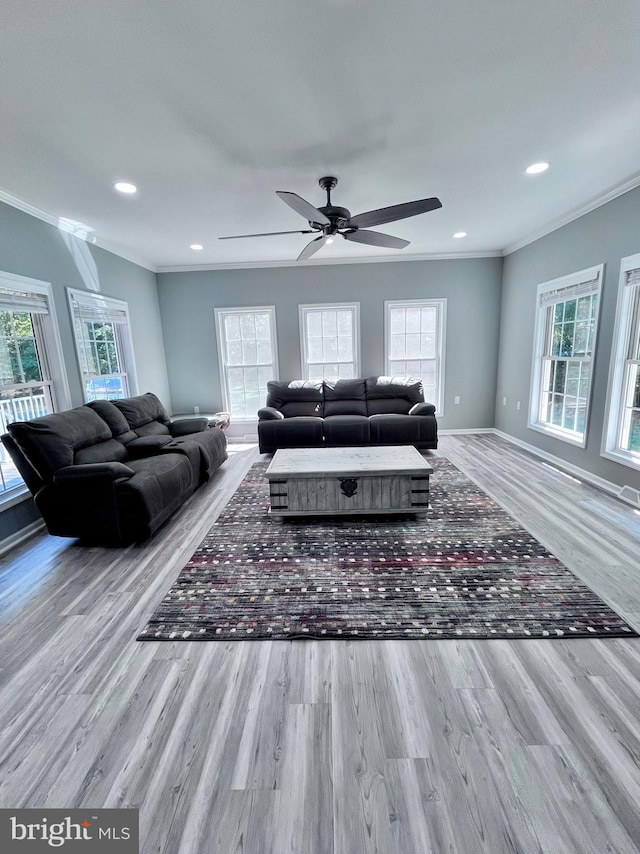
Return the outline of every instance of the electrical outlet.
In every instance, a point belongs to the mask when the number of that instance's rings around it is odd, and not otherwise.
[[[516,405],[516,409],[519,410],[520,410],[521,406],[521,402],[519,401],[517,401]]]
[[[458,405],[459,403],[460,405],[460,396],[455,396],[454,399],[454,404]]]
[[[507,404],[507,398],[505,397],[504,396],[502,400],[503,406],[506,406]]]
[[[200,414],[200,407],[196,405],[195,404],[193,408],[195,416]]]

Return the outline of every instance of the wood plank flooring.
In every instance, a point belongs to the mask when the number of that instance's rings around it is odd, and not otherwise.
[[[217,475],[148,544],[124,549],[83,548],[71,541],[39,535],[0,560],[0,807],[139,807],[142,854],[585,854],[640,853],[640,639],[401,641],[287,641],[219,643],[137,643],[134,638],[259,453],[239,444]],[[558,471],[495,435],[443,436],[439,450],[472,477],[634,627],[640,629],[640,515],[630,507]]]

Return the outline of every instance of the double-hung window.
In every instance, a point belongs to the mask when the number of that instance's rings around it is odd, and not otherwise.
[[[219,362],[225,409],[236,419],[256,419],[258,410],[264,405],[267,381],[277,378],[277,356],[275,310],[274,306],[215,309]]]
[[[443,411],[444,391],[444,367],[446,312],[446,299],[385,301],[385,369],[388,375],[402,377],[415,377],[422,380],[425,400],[436,405],[436,414],[441,415]]]
[[[0,431],[4,433],[9,422],[27,420],[71,407],[70,397],[66,378],[51,286],[51,284],[12,274],[0,272]],[[14,492],[24,491],[24,483],[4,448],[0,444],[0,500]]]
[[[621,264],[615,327],[608,388],[607,415],[603,440],[603,455],[640,470],[640,253],[622,259]]]
[[[88,401],[100,399],[120,399],[137,394],[137,387],[132,340],[127,302],[84,291],[67,288],[76,348],[82,379],[84,399]]]
[[[342,303],[332,304],[299,305],[299,320],[303,373],[307,380],[332,380],[357,377],[359,373],[359,303]]]
[[[587,425],[597,331],[603,264],[541,284],[537,287],[537,304],[529,420],[529,427],[582,447],[586,445]]]

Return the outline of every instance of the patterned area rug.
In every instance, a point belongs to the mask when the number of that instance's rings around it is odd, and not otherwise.
[[[421,523],[411,516],[351,516],[277,520],[269,516],[268,486],[264,476],[266,463],[255,463],[137,640],[199,640],[321,638],[510,638],[636,636],[636,632],[485,493],[445,458],[434,458],[429,518]]]

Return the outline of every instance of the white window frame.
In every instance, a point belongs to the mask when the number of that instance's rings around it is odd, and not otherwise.
[[[269,319],[271,338],[271,345],[273,380],[279,380],[278,361],[278,353],[275,306],[250,306],[219,308],[214,308],[219,370],[224,406],[225,410],[231,412],[231,405],[227,375],[227,366],[225,352],[226,341],[224,327],[225,317],[229,315],[264,313],[269,314]],[[257,409],[256,415],[244,417],[233,415],[233,423],[257,423]],[[264,393],[266,398],[266,387]]]
[[[53,411],[61,411],[71,408],[71,396],[64,362],[63,351],[56,312],[52,285],[48,282],[7,272],[0,271],[0,287],[7,290],[13,290],[24,293],[31,293],[43,295],[47,302],[47,314],[42,316],[44,321],[38,324],[36,339],[38,344],[43,348],[44,352],[39,354],[42,366],[46,371]],[[0,507],[4,509],[28,497],[28,490],[25,484],[21,484],[0,493]],[[1,427],[3,432],[6,425],[2,422]],[[6,453],[3,447],[0,453]]]
[[[81,380],[83,398],[86,403],[89,399],[87,392],[87,381],[93,377],[97,379],[119,376],[124,378],[125,397],[133,396],[138,394],[138,384],[128,303],[126,301],[79,289],[66,288],[77,362]],[[124,314],[125,319],[114,324],[119,327],[116,334],[116,346],[119,356],[122,360],[121,372],[106,375],[86,373],[83,368],[80,343],[77,333],[76,322],[77,318],[76,305],[84,306],[90,311],[96,311],[96,320],[100,314],[106,319],[112,314]]]
[[[640,334],[640,285],[627,285],[628,275],[631,271],[640,270],[640,253],[621,258],[615,322],[609,374],[601,455],[636,470],[640,470],[640,452],[633,452],[621,447],[625,401],[625,386],[627,358],[632,338]],[[633,316],[634,305],[637,311]],[[638,289],[637,295],[633,292]]]
[[[594,374],[594,368],[601,304],[601,293],[604,263],[538,284],[536,292],[535,325],[528,423],[527,427],[531,429],[581,448],[586,447],[588,434]],[[556,303],[543,304],[544,296],[558,290],[559,302],[564,302],[576,297],[594,293],[597,297],[591,353],[589,357],[571,357],[578,361],[588,362],[591,368],[586,403],[584,432],[580,434],[555,425],[551,425],[540,420],[542,397],[543,363],[545,343],[548,327],[548,313]],[[566,295],[562,297],[562,291],[566,291]]]
[[[437,337],[436,346],[436,356],[434,360],[419,359],[419,361],[436,361],[436,400],[426,400],[436,406],[436,416],[443,416],[445,395],[444,382],[445,372],[446,334],[446,321],[447,301],[446,297],[430,299],[384,300],[384,327],[385,371],[390,376],[398,375],[394,372],[393,361],[390,357],[391,347],[391,329],[390,316],[391,310],[395,308],[416,307],[423,307],[436,308],[437,313],[436,332]],[[402,361],[417,361],[406,359]]]
[[[299,304],[299,322],[301,365],[301,376],[309,380],[309,370],[310,364],[308,354],[308,341],[306,333],[307,325],[307,315],[314,311],[351,311],[352,342],[353,366],[353,378],[360,377],[360,305],[358,301],[353,303],[331,303],[309,304]],[[334,362],[340,364],[340,360],[336,358]],[[329,364],[327,363],[312,363],[316,364]]]

